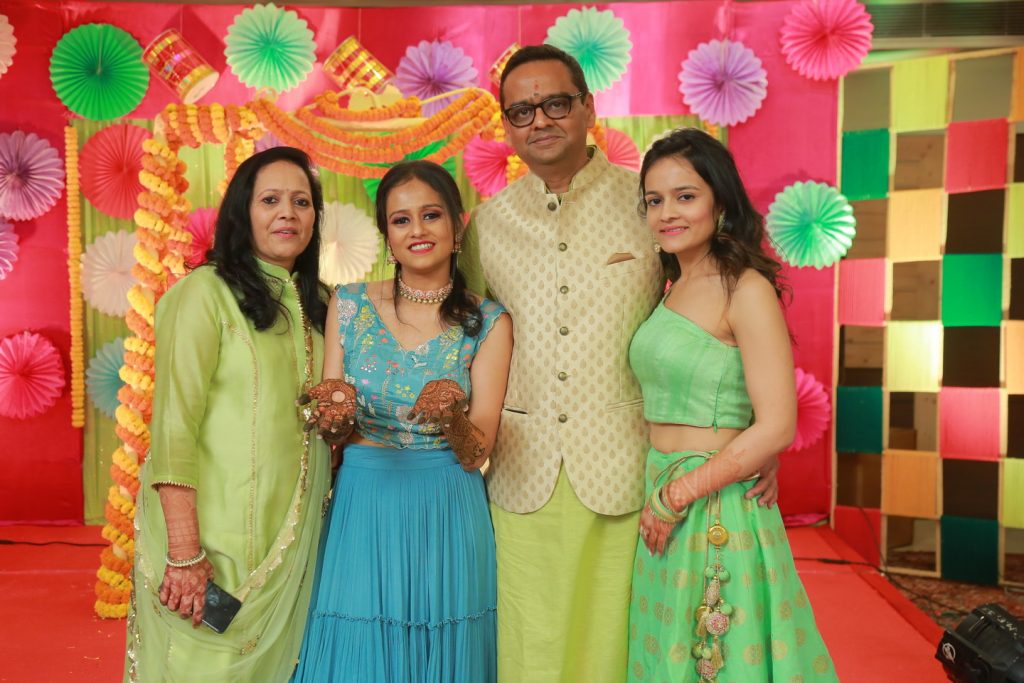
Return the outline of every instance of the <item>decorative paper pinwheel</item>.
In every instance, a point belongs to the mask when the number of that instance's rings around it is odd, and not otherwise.
[[[12,224],[5,221],[0,221],[0,280],[4,280],[12,270],[18,259],[18,254],[19,248],[17,235]]]
[[[812,266],[819,269],[835,264],[849,250],[856,233],[856,223],[851,206],[844,196],[828,184],[813,182],[797,182],[778,193],[770,207],[766,221],[768,230],[782,258],[793,266]]]
[[[639,171],[641,164],[641,157],[637,146],[630,136],[623,132],[612,128],[605,128],[605,137],[607,144],[606,155],[611,162],[634,171]]]
[[[767,76],[760,59],[748,48],[741,43],[728,40],[714,40],[700,45],[689,53],[679,74],[680,90],[686,103],[694,114],[713,124],[729,126],[745,121],[760,107],[767,91]]]
[[[798,451],[813,445],[822,437],[830,422],[830,408],[828,396],[823,386],[812,374],[796,367],[795,371],[797,396],[797,422],[794,440],[787,450]]]
[[[129,231],[113,231],[98,237],[86,250],[81,259],[81,272],[83,296],[88,303],[103,313],[117,317],[123,317],[127,312],[129,305],[127,298],[128,290],[137,282],[131,271],[136,261],[133,252],[136,241],[134,234]]]
[[[191,267],[196,267],[206,262],[206,253],[213,245],[218,210],[214,208],[202,208],[194,210],[191,214],[186,229],[192,236],[189,254],[185,262]]]
[[[482,196],[487,197],[493,196],[507,185],[507,176],[506,172],[508,157],[515,152],[511,146],[503,142],[484,140],[477,136],[468,143],[463,154],[463,167],[467,178],[474,187]]]
[[[625,74],[629,62],[632,45],[629,32],[624,26],[623,21],[610,10],[600,11],[592,6],[581,9],[573,9],[558,19],[548,30],[545,42],[560,48],[575,57],[582,68],[589,88],[595,92],[607,90]]]
[[[56,403],[64,386],[64,370],[58,351],[50,341],[38,334],[25,331],[0,340],[0,416],[17,419],[25,419],[42,414]]]
[[[73,29],[65,34],[56,45],[50,59],[50,76],[53,87],[58,97],[69,110],[85,118],[96,120],[114,119],[129,113],[142,101],[149,84],[149,69],[142,60],[142,48],[130,34],[110,24],[86,24]]]
[[[5,15],[0,14],[0,76],[6,73],[13,62],[13,57],[16,52],[16,39],[13,28],[8,19]]]
[[[20,130],[12,133],[0,133],[0,216],[15,220],[31,220],[43,214],[55,205],[60,196],[63,187],[64,171],[63,164],[56,150],[46,141],[32,133],[26,134]]]
[[[343,204],[336,202],[328,202],[325,206],[321,240],[320,271],[321,279],[331,286],[359,281],[376,263],[380,246],[380,234],[371,218],[352,204]]]
[[[139,179],[139,173],[142,169],[142,143],[152,135],[145,128],[130,124],[120,124],[102,129],[88,140],[81,150],[79,162],[82,194],[100,211],[117,218],[130,219],[138,207],[138,196],[144,189]]]
[[[283,92],[298,86],[311,71],[315,60],[315,45],[312,32],[305,21],[299,18],[295,11],[280,9],[272,3],[247,8],[236,16],[225,39],[227,63],[238,79],[248,87],[269,88],[278,92]]]
[[[120,404],[118,397],[118,392],[125,382],[118,376],[124,361],[124,338],[118,338],[101,347],[89,363],[88,367],[85,372],[85,379],[87,390],[92,401],[101,412],[108,417],[113,419],[117,408]]]
[[[478,74],[471,57],[467,56],[462,49],[454,46],[450,41],[420,41],[418,45],[408,47],[396,70],[394,82],[401,92],[407,96],[415,95],[422,100],[474,84]],[[433,115],[450,103],[449,98],[428,103],[423,106],[423,113],[427,116]]]
[[[784,22],[780,34],[782,50],[788,63],[801,75],[814,80],[838,79],[860,64],[870,50],[873,26],[864,6],[855,0],[805,0],[792,8]]]

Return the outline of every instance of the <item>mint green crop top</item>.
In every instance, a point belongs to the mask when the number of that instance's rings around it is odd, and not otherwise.
[[[726,344],[684,316],[666,307],[663,301],[638,329],[631,342],[629,356],[631,367],[641,386],[646,421],[657,423],[682,424],[701,427],[746,428],[751,424],[753,412],[745,381],[741,355],[738,347]]]

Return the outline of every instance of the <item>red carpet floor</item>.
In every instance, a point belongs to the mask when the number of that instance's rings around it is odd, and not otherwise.
[[[98,619],[93,612],[93,586],[101,548],[60,545],[37,546],[0,544],[0,599],[5,603],[0,613],[0,681],[21,683],[80,682],[114,683],[121,680],[124,651],[124,622]],[[933,656],[941,632],[937,626],[873,570],[859,565],[823,563],[815,559],[799,559],[796,563],[815,610],[818,623],[843,683],[940,682],[947,680]],[[791,529],[790,538],[795,557],[856,561],[860,559],[827,528]],[[102,543],[98,527],[0,527],[0,539],[38,543],[58,541],[81,544]]]

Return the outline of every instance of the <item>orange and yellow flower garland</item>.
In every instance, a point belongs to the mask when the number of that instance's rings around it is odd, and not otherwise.
[[[71,421],[72,426],[78,428],[84,427],[85,421],[84,396],[85,392],[84,373],[83,307],[80,272],[82,249],[78,148],[78,139],[76,130],[69,125],[65,130],[65,152],[67,207],[69,298],[71,343],[70,344],[71,388],[70,392],[72,404]]]
[[[125,384],[117,393],[121,404],[115,411],[116,433],[123,443],[113,454],[110,472],[114,483],[109,490],[105,513],[107,521],[101,534],[112,544],[103,551],[95,585],[95,612],[103,618],[126,617],[131,587],[131,571],[133,562],[135,502],[139,489],[139,467],[150,444],[148,424],[151,418],[154,375],[155,336],[153,331],[155,302],[184,271],[183,259],[192,237],[185,229],[190,208],[183,195],[188,186],[185,176],[185,165],[178,157],[175,149],[156,140],[143,142],[143,156],[140,180],[144,187],[135,216],[137,242],[134,252],[137,262],[132,271],[139,281],[128,293],[130,307],[125,320],[133,335],[125,341],[124,363],[119,373]]]

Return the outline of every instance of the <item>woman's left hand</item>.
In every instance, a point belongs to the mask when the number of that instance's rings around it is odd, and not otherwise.
[[[420,393],[408,416],[408,420],[434,424],[446,429],[456,411],[465,412],[467,405],[467,398],[465,393],[457,382],[449,379],[441,379],[428,382]]]
[[[644,507],[641,513],[639,532],[641,538],[652,555],[658,555],[664,553],[671,532],[675,528],[675,524],[662,521],[655,516],[648,503]]]

